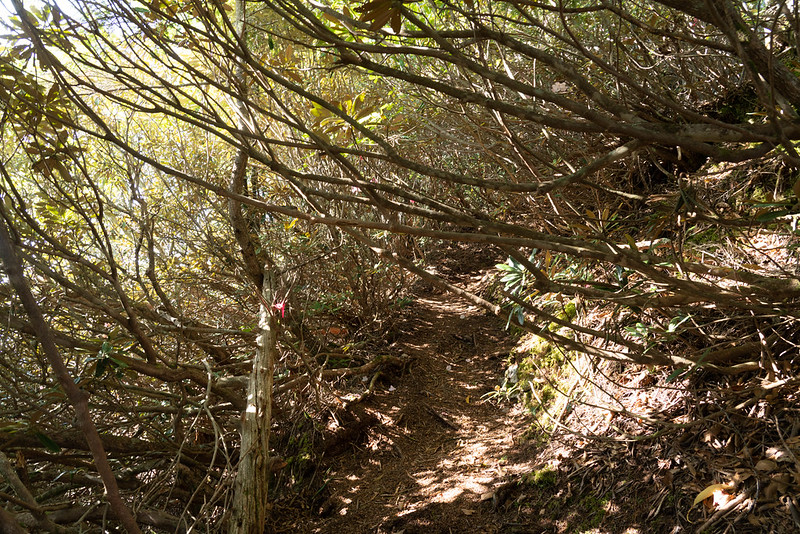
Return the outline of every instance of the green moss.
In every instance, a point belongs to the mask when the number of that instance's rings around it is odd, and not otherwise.
[[[764,188],[760,186],[756,186],[752,191],[750,195],[750,200],[754,202],[758,202],[763,203],[770,201],[771,197],[765,192]]]
[[[542,357],[539,361],[540,367],[551,369],[558,369],[563,365],[566,359],[566,352],[557,347],[553,347],[549,352],[542,356]]]
[[[521,389],[525,396],[527,407],[533,412],[538,412],[543,408],[547,408],[557,396],[557,392],[554,386],[558,381],[557,376],[566,359],[563,352],[555,348],[540,355],[531,355],[521,361],[519,365],[519,375],[520,383],[526,385]],[[546,373],[555,384],[542,380],[541,373]],[[535,389],[535,395],[531,392],[531,388]]]
[[[718,227],[710,227],[696,232],[687,238],[688,241],[695,244],[720,243],[721,238]]]
[[[557,479],[557,471],[550,466],[545,466],[545,467],[527,474],[524,478],[524,482],[539,489],[546,489],[555,486]]]
[[[545,354],[551,350],[551,346],[550,342],[543,338],[539,336],[533,336],[533,338],[530,346],[529,353],[532,356],[541,356]]]
[[[542,387],[540,394],[540,398],[543,404],[548,405],[556,396],[556,391],[551,385],[546,385]]]
[[[551,436],[549,434],[542,432],[541,427],[535,423],[531,423],[520,437],[520,444],[531,444],[535,447],[542,447],[549,444],[551,440]]]
[[[597,528],[602,522],[606,514],[606,510],[609,500],[606,498],[599,498],[593,495],[589,495],[582,499],[579,505],[584,512],[584,519],[577,527],[576,532],[583,532]]]
[[[523,394],[526,407],[531,413],[540,415],[540,423],[547,426],[548,413],[560,411],[559,402],[567,402],[559,394],[560,385],[571,372],[568,361],[575,355],[541,336],[532,335],[523,340],[525,353],[523,358],[518,361],[519,392]],[[578,315],[575,302],[567,302],[552,313],[562,321],[571,321]],[[547,325],[547,330],[565,337],[572,337],[573,331],[554,322]]]
[[[577,309],[575,301],[571,301],[565,304],[563,309],[561,313],[559,313],[558,317],[563,320],[571,321],[577,317]]]
[[[563,502],[559,499],[554,499],[551,501],[549,501],[546,507],[546,512],[549,518],[554,521],[560,519],[561,514],[563,510]]]

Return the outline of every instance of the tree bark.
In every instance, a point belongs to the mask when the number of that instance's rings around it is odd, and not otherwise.
[[[0,534],[26,534],[29,532],[22,527],[21,527],[17,521],[15,516],[0,505]]]
[[[255,286],[260,300],[259,325],[256,352],[253,361],[253,369],[249,378],[246,405],[241,417],[241,439],[240,458],[234,485],[234,494],[231,517],[228,532],[235,534],[260,534],[266,530],[266,520],[268,515],[269,443],[272,414],[272,396],[274,365],[277,348],[277,321],[272,304],[275,300],[276,274],[273,262],[264,254],[258,255],[251,237],[251,228],[243,213],[241,202],[231,199],[229,203],[229,216],[236,241],[240,247],[245,270],[249,279]],[[230,187],[230,191],[238,195],[244,193],[244,181],[248,159],[246,139],[242,139],[242,144],[236,154]],[[239,130],[244,131],[247,127],[247,109],[244,103],[246,87],[244,68],[236,67],[233,84],[242,94],[242,98],[236,103],[239,116]],[[245,47],[245,0],[236,0],[234,26],[240,46]]]
[[[277,348],[277,318],[266,304],[274,301],[275,274],[271,269],[264,276],[257,348],[253,363],[253,370],[248,384],[247,405],[241,419],[241,442],[240,459],[234,487],[233,509],[229,531],[234,534],[260,534],[265,531],[265,524],[268,512],[269,443],[272,412],[272,392],[275,356]]]

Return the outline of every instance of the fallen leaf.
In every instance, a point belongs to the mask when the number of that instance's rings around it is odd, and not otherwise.
[[[771,473],[777,469],[777,464],[775,461],[767,459],[763,459],[757,462],[755,466],[755,470],[764,473]]]
[[[771,447],[766,450],[765,454],[768,458],[777,462],[789,462],[793,461],[791,456],[785,449],[778,447]]]
[[[712,484],[700,492],[695,499],[692,506],[696,505],[712,495],[717,491],[722,491],[732,489],[730,485],[726,484]]]
[[[791,482],[792,476],[788,473],[780,473],[772,475],[770,485],[774,485],[779,493],[782,494],[786,493]]]
[[[475,510],[469,509],[461,509],[462,513],[465,515],[473,515],[475,512]]]
[[[673,474],[670,470],[666,470],[659,474],[656,480],[661,486],[671,486],[673,482]]]
[[[495,494],[494,492],[485,492],[487,493],[483,493],[480,498],[481,501],[485,501],[489,500],[493,498]]]
[[[775,481],[773,481],[765,487],[762,493],[762,498],[764,502],[776,502],[777,498],[779,486]]]
[[[705,431],[702,440],[707,443],[713,442],[716,437],[718,436],[722,429],[722,425],[716,424],[711,428]]]

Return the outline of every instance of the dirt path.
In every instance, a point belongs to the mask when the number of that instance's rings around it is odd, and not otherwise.
[[[278,532],[332,534],[490,533],[495,534],[547,533],[597,533],[767,532],[780,534],[798,531],[799,522],[795,498],[798,478],[792,463],[761,459],[800,441],[800,423],[796,382],[788,382],[786,395],[768,402],[774,419],[757,416],[756,405],[741,400],[751,394],[745,389],[734,390],[726,381],[716,386],[712,376],[694,385],[716,402],[699,402],[696,392],[688,388],[686,401],[675,402],[676,390],[665,369],[657,372],[641,366],[606,366],[585,383],[580,395],[602,390],[606,396],[575,405],[563,423],[584,432],[537,433],[528,444],[520,441],[532,420],[519,403],[485,401],[484,395],[493,391],[516,344],[503,329],[505,323],[447,294],[426,292],[406,309],[399,336],[390,352],[408,362],[404,370],[386,378],[367,399],[345,401],[330,419],[340,427],[326,429],[326,435],[337,437],[315,468],[314,479],[327,481],[315,495],[312,511],[291,502]],[[742,482],[728,496],[735,502],[750,503],[725,516],[708,497],[701,507],[695,499],[708,486],[732,479],[733,465]],[[674,425],[659,434],[635,418],[592,407],[604,403],[609,391],[634,414],[649,409]],[[479,275],[462,275],[449,276],[475,290]],[[724,425],[718,422],[720,406],[726,406]],[[752,468],[757,462],[781,473]],[[737,452],[737,443],[747,451],[760,451],[753,455]],[[700,421],[695,427],[679,426],[687,421]]]
[[[401,337],[393,348],[412,359],[408,369],[368,400],[361,403],[366,411],[381,422],[369,430],[365,439],[329,463],[329,497],[323,507],[324,518],[318,518],[308,532],[332,533],[497,532],[507,526],[494,510],[499,496],[495,492],[514,474],[531,471],[530,458],[525,458],[514,445],[514,438],[522,432],[525,418],[507,404],[500,406],[482,399],[483,395],[493,390],[503,372],[505,358],[513,345],[503,328],[503,322],[446,294],[429,294],[417,299],[407,310]]]
[[[636,533],[671,534],[687,532],[797,533],[800,522],[796,500],[799,475],[794,469],[800,437],[800,411],[795,378],[773,382],[787,386],[781,397],[759,399],[754,392],[763,391],[763,379],[732,382],[724,376],[696,374],[681,390],[675,387],[673,370],[603,362],[581,376],[580,390],[558,431],[527,433],[531,443],[520,442],[533,419],[519,403],[484,400],[498,383],[515,342],[504,329],[504,321],[488,315],[448,294],[422,290],[404,313],[399,336],[389,352],[409,364],[386,378],[367,399],[356,400],[366,385],[350,382],[351,393],[330,418],[332,425],[325,429],[325,452],[312,475],[314,498],[285,505],[286,517],[277,532],[333,534],[493,533]],[[480,285],[479,271],[498,261],[488,251],[466,248],[445,250],[432,263],[441,275],[475,292]],[[699,505],[695,498],[708,487],[728,481],[739,485],[726,494],[739,508],[718,509],[716,493]],[[615,407],[624,406],[628,415],[601,408],[613,397]],[[786,370],[796,368],[796,352],[787,352]],[[643,422],[638,413],[666,422],[662,427]],[[794,446],[791,463],[777,454]]]

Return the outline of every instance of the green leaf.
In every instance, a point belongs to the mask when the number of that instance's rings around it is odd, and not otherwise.
[[[624,236],[627,243],[630,248],[630,250],[634,252],[638,252],[638,247],[635,240],[630,234],[626,233]]]
[[[789,206],[793,202],[789,201],[765,202],[761,202],[749,200],[751,201],[744,201],[750,204],[754,207],[758,208],[779,207],[785,207]]]
[[[98,360],[95,370],[94,377],[98,378],[102,377],[105,373],[109,362],[109,358],[103,358]]]
[[[672,318],[669,323],[667,329],[667,333],[675,333],[678,327],[691,318],[691,314],[686,316],[677,316]]]
[[[17,421],[4,421],[0,420],[0,432],[8,433],[12,433],[25,430],[28,427],[25,423]]]
[[[785,209],[780,209],[782,210],[777,210],[761,214],[756,217],[756,220],[760,222],[769,222],[776,219],[789,213],[789,211]]]
[[[664,380],[667,384],[671,382],[676,378],[683,373],[686,368],[684,367],[680,367],[676,369]]]
[[[108,359],[114,366],[115,367],[120,369],[124,369],[128,367],[128,364],[123,361],[113,357],[109,357]]]
[[[61,448],[55,441],[45,434],[41,432],[36,432],[35,435],[37,438],[48,451],[55,453],[61,452]]]

